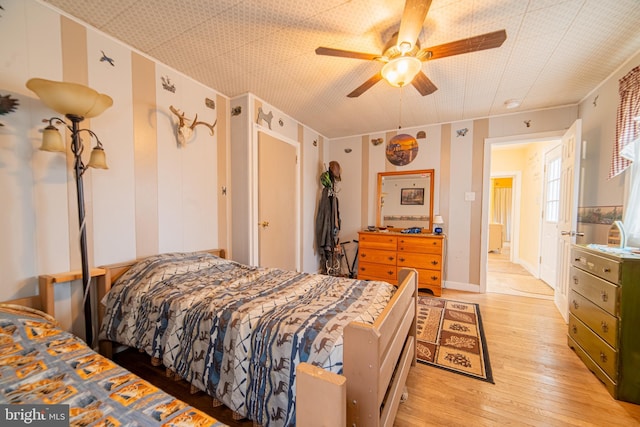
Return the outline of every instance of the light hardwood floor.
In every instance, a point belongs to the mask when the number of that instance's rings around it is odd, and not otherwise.
[[[543,281],[534,277],[521,265],[510,262],[510,248],[506,245],[500,253],[493,252],[489,252],[488,256],[487,277],[487,292],[534,297],[534,298],[553,299],[554,292],[552,288]]]
[[[442,297],[461,301],[479,303],[495,385],[422,364],[412,368],[407,383],[409,395],[408,401],[401,404],[395,426],[546,426],[640,426],[640,406],[614,400],[599,381],[582,363],[576,354],[567,346],[566,325],[551,300],[539,299],[503,294],[480,294],[455,291],[444,289]]]

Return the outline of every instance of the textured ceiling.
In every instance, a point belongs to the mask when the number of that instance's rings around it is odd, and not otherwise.
[[[577,103],[628,59],[640,50],[640,0],[433,0],[419,38],[422,47],[432,46],[502,29],[506,29],[507,39],[499,48],[428,61],[421,68],[439,89],[433,94],[423,97],[411,86],[398,90],[382,80],[358,98],[346,98],[348,94],[381,69],[381,62],[315,55],[315,48],[320,46],[378,54],[398,27],[404,5],[401,0],[110,0],[44,0],[56,7],[230,97],[250,92],[329,138],[435,123],[450,122],[513,112]],[[507,99],[521,99],[521,107],[508,111],[504,104]]]

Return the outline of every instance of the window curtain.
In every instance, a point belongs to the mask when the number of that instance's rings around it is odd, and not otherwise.
[[[629,168],[631,176],[629,180],[630,186],[627,200],[625,204],[623,221],[627,237],[627,246],[640,246],[640,66],[636,66],[619,81],[620,102],[617,114],[616,138],[610,173],[610,178]]]
[[[636,66],[619,81],[619,85],[620,103],[617,111],[616,134],[616,138],[613,149],[613,153],[609,175],[609,178],[613,178],[628,168],[631,163],[628,157],[621,155],[622,151],[629,152],[625,148],[639,137],[640,129],[640,122],[634,119],[640,116],[640,66]]]
[[[493,204],[493,215],[492,222],[503,224],[503,232],[505,233],[504,240],[506,242],[510,242],[511,240],[510,236],[511,228],[512,189],[508,187],[494,187]]]

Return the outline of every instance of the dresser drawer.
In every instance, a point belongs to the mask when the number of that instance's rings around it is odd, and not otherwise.
[[[397,283],[397,271],[396,266],[363,262],[359,262],[358,269],[358,279],[365,280],[383,280],[395,284]]]
[[[438,270],[433,270],[417,269],[418,273],[418,281],[419,285],[432,285],[441,286],[441,272]]]
[[[618,304],[620,289],[619,287],[596,276],[573,266],[572,265],[570,273],[571,289],[573,289],[612,315],[618,316]]]
[[[587,367],[588,369],[592,371],[595,375],[605,386],[611,395],[617,398],[617,391],[616,389],[617,383],[612,380],[590,357],[569,335],[568,340],[568,344],[576,353]]]
[[[382,264],[395,266],[397,259],[397,251],[388,251],[376,249],[364,248],[359,248],[359,262],[365,262]]]
[[[397,236],[393,235],[389,235],[384,233],[359,233],[359,248],[367,248],[397,251]]]
[[[442,238],[416,237],[418,236],[410,237],[402,237],[402,236],[398,238],[398,251],[409,252],[435,254],[442,254]]]
[[[441,270],[441,255],[431,254],[410,253],[406,253],[398,252],[398,259],[397,263],[398,267],[407,267],[423,269],[436,270]]]
[[[587,326],[570,313],[569,320],[569,335],[589,356],[610,378],[617,378],[617,352],[597,335]]]
[[[602,309],[595,304],[578,293],[574,290],[570,291],[570,312],[590,328],[610,345],[615,348],[617,347],[618,337],[618,318],[613,316]]]
[[[593,254],[579,248],[573,248],[572,252],[571,261],[572,265],[583,270],[585,270],[599,277],[619,285],[620,269],[620,262]]]

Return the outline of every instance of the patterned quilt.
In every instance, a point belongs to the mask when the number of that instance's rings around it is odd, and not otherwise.
[[[101,329],[100,337],[143,350],[198,388],[217,398],[230,408],[262,425],[295,425],[295,368],[301,362],[307,362],[337,373],[342,373],[342,330],[351,320],[372,324],[392,297],[395,287],[389,284],[294,272],[271,268],[250,267],[205,253],[184,253],[153,256],[135,265],[120,278],[107,296],[106,316]]]
[[[56,404],[69,405],[69,426],[212,426],[221,427],[225,425],[202,412],[169,395],[96,353],[75,336],[58,328],[54,319],[39,311],[18,306],[0,304],[0,404]]]

